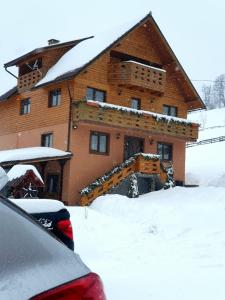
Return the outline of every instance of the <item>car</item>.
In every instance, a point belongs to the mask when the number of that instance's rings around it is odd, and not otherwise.
[[[31,216],[15,204],[4,197],[0,195],[0,249],[1,253],[0,258],[0,266],[1,264],[0,274],[1,278],[0,283],[0,298],[5,300],[12,299],[22,300],[26,299],[35,300],[55,300],[59,299],[72,300],[83,300],[87,299],[94,300],[106,300],[102,282],[99,276],[91,271],[83,262],[79,255],[69,249],[62,242],[57,239]],[[0,189],[5,180],[0,169]]]
[[[52,199],[37,199],[33,198],[15,199],[8,199],[24,210],[36,219],[41,224],[48,230],[52,233],[66,245],[69,249],[74,250],[74,246],[73,231],[72,224],[70,220],[70,214],[65,205],[60,201]]]
[[[50,231],[68,247],[72,250],[74,250],[74,246],[73,233],[72,225],[70,219],[70,214],[63,202],[56,200],[51,199],[27,198],[18,198],[20,199],[9,198],[9,200],[19,206],[34,217],[38,221],[46,228]],[[8,175],[0,166],[0,179],[2,179],[2,187],[0,190],[5,187],[8,182]]]

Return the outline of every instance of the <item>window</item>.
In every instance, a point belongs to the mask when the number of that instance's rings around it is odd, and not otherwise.
[[[172,159],[172,144],[164,143],[158,143],[157,148],[157,154],[160,155],[160,159],[164,160],[168,160],[171,161]]]
[[[101,102],[105,102],[106,96],[106,92],[104,91],[89,87],[87,87],[86,94],[86,99],[88,100],[92,100]]]
[[[141,100],[136,98],[132,98],[131,101],[131,108],[133,109],[137,109],[137,110],[141,109]]]
[[[105,133],[97,132],[91,132],[90,137],[90,151],[91,153],[102,154],[108,154],[109,135]]]
[[[46,189],[48,193],[58,193],[59,189],[59,175],[57,174],[48,174],[47,177],[47,185]]]
[[[61,89],[56,89],[49,92],[49,107],[52,107],[59,106],[61,102]]]
[[[21,100],[20,113],[22,115],[29,114],[30,112],[31,107],[31,103],[30,98],[25,99]]]
[[[41,146],[46,147],[52,147],[53,145],[53,134],[51,133],[47,133],[49,134],[42,134],[41,137]]]
[[[177,107],[173,106],[163,105],[163,114],[171,116],[177,117]]]

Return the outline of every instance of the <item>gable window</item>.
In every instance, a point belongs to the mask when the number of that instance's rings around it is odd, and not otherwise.
[[[21,100],[20,107],[20,114],[22,115],[29,114],[31,109],[31,103],[30,98],[25,99]]]
[[[88,100],[92,100],[101,102],[105,102],[106,98],[106,92],[101,90],[89,87],[87,87],[86,94],[86,99]]]
[[[163,105],[163,114],[170,116],[178,117],[177,116],[177,107],[173,106]]]
[[[173,149],[172,144],[164,143],[158,143],[157,146],[157,154],[160,155],[160,159],[168,161],[171,161],[172,159],[172,153]]]
[[[49,92],[49,107],[52,107],[59,106],[61,102],[61,89],[56,89]]]
[[[140,110],[141,108],[141,100],[137,98],[132,98],[131,101],[131,108],[134,109]]]
[[[37,58],[37,59],[30,61],[20,66],[19,71],[19,76],[22,76],[33,71],[37,70],[42,68],[42,58]]]
[[[48,133],[46,134],[42,134],[41,137],[41,146],[46,147],[52,147],[53,145],[53,135],[52,133]]]
[[[91,132],[90,135],[90,153],[103,154],[108,154],[109,150],[109,135],[105,133],[97,132]]]
[[[47,186],[46,188],[48,193],[58,193],[59,189],[59,175],[57,174],[48,174],[47,177]]]

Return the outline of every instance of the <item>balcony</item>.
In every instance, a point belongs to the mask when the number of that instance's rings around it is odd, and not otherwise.
[[[147,65],[132,61],[125,61],[118,63],[113,63],[109,65],[109,80],[111,84],[115,84],[117,85],[130,87],[133,86],[150,90],[155,93],[163,94],[165,89],[166,75],[166,71],[162,69],[152,67]]]
[[[42,73],[40,69],[38,69],[25,74],[21,76],[19,76],[18,81],[18,89],[19,93],[29,90],[42,78]]]
[[[186,141],[196,141],[198,137],[198,129],[199,125],[194,123],[188,122],[187,120],[149,112],[140,110],[132,109],[126,107],[113,105],[111,104],[98,102],[89,100],[90,101],[81,101],[73,103],[73,109],[72,113],[73,127],[76,128],[79,122],[90,122],[106,126],[110,126],[140,130],[153,134],[159,134],[164,135],[171,136],[183,139]]]

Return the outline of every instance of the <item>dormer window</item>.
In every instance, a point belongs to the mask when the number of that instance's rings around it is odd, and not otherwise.
[[[37,58],[39,59],[35,59],[25,63],[20,66],[19,71],[19,76],[22,76],[33,71],[37,70],[42,68],[42,58]]]

